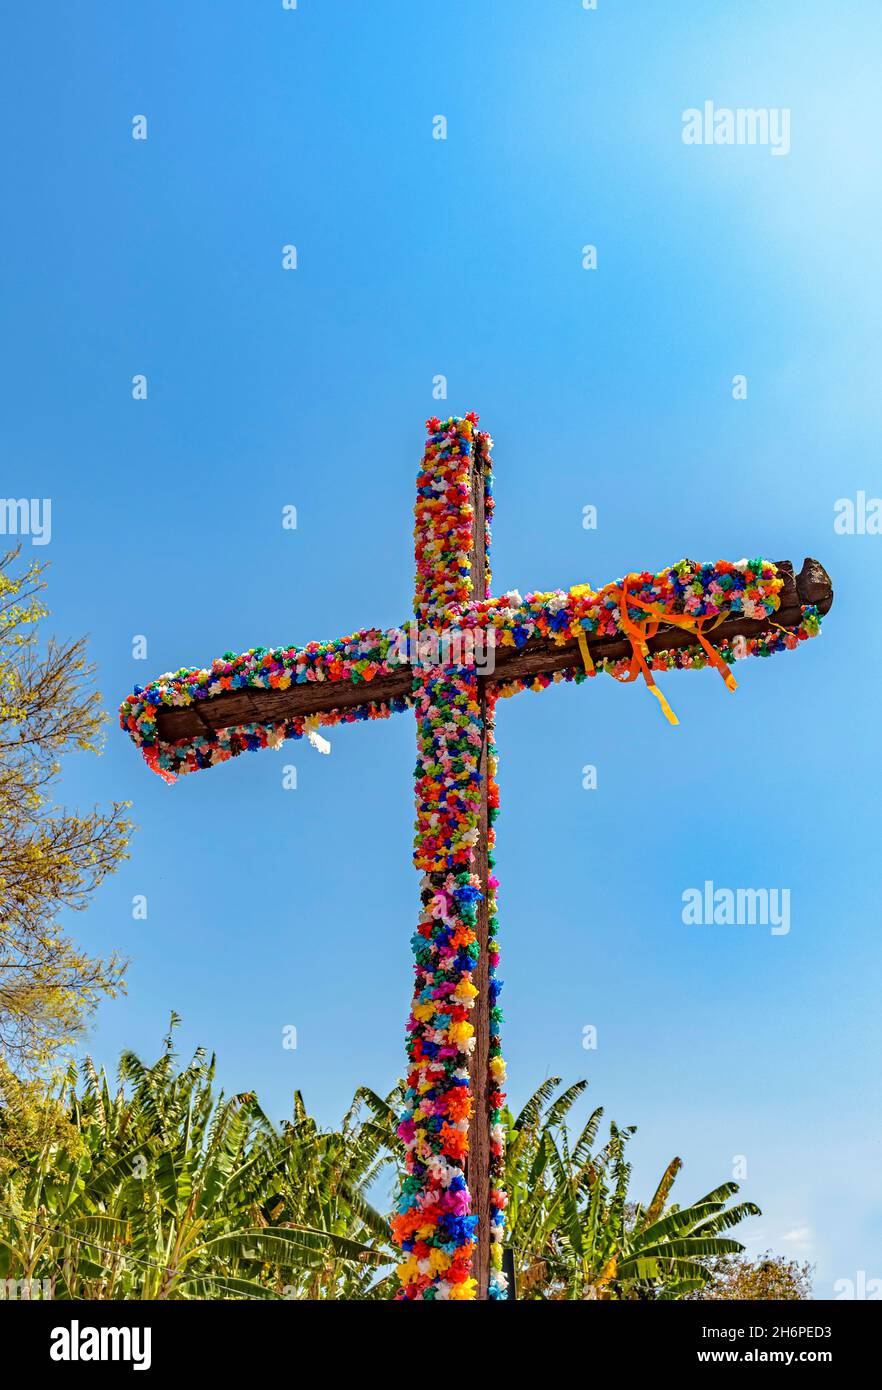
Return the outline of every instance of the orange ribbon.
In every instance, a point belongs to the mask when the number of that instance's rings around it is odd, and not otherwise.
[[[628,590],[627,580],[618,592],[618,599],[621,625],[632,646],[632,658],[627,676],[616,678],[627,684],[637,678],[638,671],[642,672],[648,688],[659,701],[666,719],[673,725],[680,723],[656,684],[646,660],[649,654],[647,641],[656,635],[660,622],[685,629],[694,634],[707,656],[709,661],[719,672],[729,690],[735,691],[737,683],[719,653],[706,639],[703,629],[709,620],[705,617],[698,618],[670,613],[659,605],[647,603],[631,595]],[[641,622],[635,622],[628,613],[628,605],[642,609],[649,616]],[[715,627],[726,615],[720,614],[710,624]]]

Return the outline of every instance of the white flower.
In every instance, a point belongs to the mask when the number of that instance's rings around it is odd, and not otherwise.
[[[313,748],[318,752],[324,755],[330,754],[331,750],[331,745],[329,741],[322,736],[314,729],[310,729],[307,735],[308,741]]]

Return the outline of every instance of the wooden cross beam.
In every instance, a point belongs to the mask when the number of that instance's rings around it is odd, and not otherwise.
[[[158,726],[161,742],[170,744],[256,721],[267,725],[362,707],[368,699],[379,708],[397,699],[410,699],[414,675],[410,662],[404,659],[387,674],[375,677],[367,688],[364,683],[335,682],[295,684],[285,690],[255,689],[224,692],[197,706],[159,708]],[[579,667],[583,661],[575,639],[561,644],[540,635],[519,648],[498,648],[492,673],[478,670],[478,680],[496,685]],[[814,605],[822,617],[830,610],[833,598],[832,584],[824,568],[815,559],[806,559],[798,575],[790,561],[776,561],[776,570],[784,582],[780,606],[773,621],[782,628],[798,632],[803,608]],[[732,618],[720,624],[713,634],[714,645],[721,645],[725,639],[756,639],[769,628],[769,621]],[[586,642],[594,664],[630,657],[631,647],[626,637],[586,637]],[[647,641],[651,652],[677,650],[695,643],[689,632],[660,622],[658,633]]]
[[[655,680],[657,671],[716,665],[733,689],[729,665],[740,657],[791,649],[816,632],[834,597],[829,578],[819,562],[807,559],[798,575],[789,562],[745,561],[704,566],[685,561],[655,575],[641,572],[596,591],[585,585],[551,593],[489,597],[488,549],[492,500],[491,441],[472,416],[428,421],[429,439],[417,488],[415,628],[366,629],[334,642],[226,655],[207,669],[183,669],[137,689],[121,706],[121,721],[154,769],[167,779],[331,725],[416,710],[418,733],[416,864],[422,871],[420,922],[414,940],[416,984],[408,1034],[409,1073],[400,1133],[407,1153],[407,1177],[393,1228],[403,1253],[400,1297],[419,1298],[506,1297],[500,1257],[505,1203],[500,1125],[503,1070],[499,1033],[493,833],[496,808],[494,710],[497,697],[563,679],[580,682],[602,671],[624,681],[642,677],[667,708]],[[423,638],[454,638],[447,647]]]

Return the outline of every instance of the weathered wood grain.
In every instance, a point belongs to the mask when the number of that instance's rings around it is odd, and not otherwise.
[[[255,689],[225,692],[186,708],[161,710],[158,715],[159,737],[169,743],[248,722],[274,723],[337,709],[344,710],[369,703],[380,706],[394,699],[409,696],[412,686],[411,667],[404,663],[394,673],[376,677],[372,682],[309,682],[281,691]],[[536,639],[519,648],[500,647],[495,652],[495,670],[485,678],[500,683],[581,665],[581,656],[576,641],[560,646],[547,639]],[[777,562],[785,584],[780,608],[773,621],[785,629],[798,627],[801,604],[815,604],[822,615],[829,611],[834,599],[830,578],[818,561],[808,558],[797,576],[790,561]],[[722,624],[710,635],[715,645],[733,636],[756,636],[769,627],[769,621],[733,620]],[[587,639],[593,661],[616,660],[629,654],[630,644],[624,639]],[[694,643],[694,636],[680,629],[662,626],[648,644],[650,651],[679,648]]]

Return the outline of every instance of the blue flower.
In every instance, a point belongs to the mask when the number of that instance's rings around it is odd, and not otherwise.
[[[453,895],[457,902],[464,904],[470,904],[476,902],[484,896],[479,889],[470,884],[466,884],[454,889]]]

